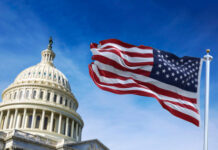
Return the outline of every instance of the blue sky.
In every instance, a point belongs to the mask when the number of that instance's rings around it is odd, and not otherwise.
[[[56,54],[55,63],[56,67],[62,71],[68,78],[70,82],[72,90],[80,104],[78,111],[84,119],[85,125],[83,131],[83,140],[97,138],[100,140],[112,150],[131,150],[135,149],[164,150],[198,150],[203,148],[203,137],[205,74],[205,65],[203,68],[201,82],[201,94],[200,98],[201,108],[201,116],[202,126],[198,128],[190,123],[184,121],[175,117],[162,108],[155,99],[145,97],[130,95],[117,95],[107,92],[101,90],[96,87],[89,76],[88,69],[88,64],[92,62],[89,47],[90,42],[98,42],[105,39],[116,38],[129,43],[137,45],[145,45],[168,51],[180,56],[189,55],[187,56],[203,57],[207,48],[211,48],[211,54],[214,58],[211,64],[210,116],[209,125],[209,149],[214,150],[218,148],[218,102],[216,101],[217,93],[218,59],[217,61],[218,51],[218,14],[218,1],[202,1],[196,0],[188,1],[134,0],[100,0],[96,1],[80,0],[52,0],[42,1],[34,0],[6,1],[2,0],[0,3],[0,58],[1,62],[0,67],[1,72],[0,77],[0,91],[2,92],[15,78],[23,69],[36,64],[40,61],[41,51],[47,47],[49,36],[53,36],[54,42],[53,49]]]

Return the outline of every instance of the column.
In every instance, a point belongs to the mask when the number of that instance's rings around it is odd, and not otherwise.
[[[68,136],[68,132],[69,128],[68,130],[69,124],[69,118],[67,116],[66,121],[66,125],[65,136]]]
[[[54,92],[52,90],[50,93],[50,100],[48,101],[53,102],[54,94]]]
[[[17,120],[18,109],[15,109],[15,113],[13,123],[12,128],[16,128]]]
[[[22,128],[26,128],[26,124],[25,126],[26,122],[26,113],[27,109],[25,107],[24,111],[22,123]]]
[[[29,99],[32,99],[33,97],[33,93],[34,89],[29,89]]]
[[[71,136],[73,139],[74,129],[74,120],[72,118],[71,131]]]
[[[35,119],[36,109],[33,109],[33,112],[31,125],[31,129],[33,129],[35,124]]]
[[[51,112],[51,115],[50,120],[51,118],[50,123],[50,132],[52,132],[53,123],[54,117],[54,112]]]
[[[36,91],[36,99],[39,100],[40,96],[40,94],[41,90],[37,88]]]
[[[59,104],[60,104],[60,96],[61,98],[60,94],[57,94],[57,96],[56,103]]]
[[[75,130],[76,134],[75,132],[76,137],[76,141],[78,141],[78,123],[76,123],[76,132]]]
[[[58,134],[62,133],[61,132],[61,126],[62,118],[62,114],[60,114],[59,117],[58,130]]]
[[[82,127],[80,125],[79,136],[79,141],[81,141],[82,133]]]
[[[45,114],[45,110],[42,110],[42,116],[41,127],[40,125],[41,129],[42,130],[43,130],[44,122]]]
[[[13,121],[14,115],[12,113],[10,116],[10,119],[8,127],[10,130],[13,126]]]
[[[7,128],[8,120],[10,114],[10,110],[8,108],[7,113],[5,120],[3,129],[6,129]]]
[[[18,128],[19,128],[19,126],[21,119],[21,114],[18,113],[15,125],[15,129]]]
[[[47,96],[48,92],[47,90],[44,90],[43,100],[46,101],[47,100]]]
[[[1,111],[0,118],[0,126],[1,128],[3,114],[3,111]]]

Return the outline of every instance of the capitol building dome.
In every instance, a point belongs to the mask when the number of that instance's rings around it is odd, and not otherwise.
[[[82,119],[78,113],[76,112],[78,107],[78,103],[76,99],[72,93],[68,80],[63,73],[56,68],[53,63],[54,57],[55,59],[55,54],[52,49],[52,38],[49,42],[48,48],[42,51],[41,56],[42,54],[41,62],[34,66],[28,68],[23,71],[19,74],[11,85],[3,91],[2,96],[2,102],[0,105],[0,131],[7,133],[16,129],[17,130],[34,135],[38,135],[42,137],[50,138],[56,140],[69,140],[73,142],[81,142],[81,137],[82,129],[84,124]]]

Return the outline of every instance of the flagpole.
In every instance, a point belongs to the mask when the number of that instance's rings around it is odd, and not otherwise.
[[[207,54],[204,56],[204,60],[206,63],[206,84],[205,99],[205,118],[204,125],[205,123],[204,130],[204,150],[208,150],[208,126],[209,110],[209,87],[210,71],[210,61],[211,61],[213,57],[210,54],[209,56],[210,49],[208,49],[206,50]]]

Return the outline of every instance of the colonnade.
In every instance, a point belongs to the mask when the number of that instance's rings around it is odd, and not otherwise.
[[[77,121],[72,118],[67,116],[60,113],[55,112],[42,109],[28,108],[17,108],[13,109],[9,109],[0,111],[0,130],[21,129],[19,130],[45,131],[53,133],[55,133],[67,136],[72,138],[76,141],[81,141],[81,137],[82,127]]]

